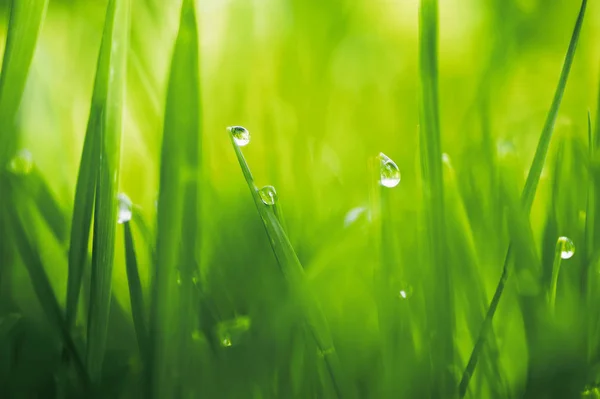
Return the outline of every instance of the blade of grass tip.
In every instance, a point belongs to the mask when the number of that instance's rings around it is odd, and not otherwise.
[[[131,309],[140,355],[143,360],[147,359],[148,340],[145,311],[142,288],[139,275],[137,258],[135,250],[133,235],[131,229],[130,222],[123,223],[125,244],[124,243],[126,267],[131,305]]]
[[[588,179],[586,205],[586,214],[584,232],[585,241],[584,242],[584,250],[583,252],[585,264],[589,264],[591,259],[594,246],[594,231],[593,229],[595,217],[595,195],[593,175],[590,168],[588,168]],[[591,116],[589,109],[587,115],[588,137],[588,165],[592,164],[595,152],[595,142],[593,134]],[[582,289],[586,289],[588,271],[586,266],[583,271],[582,282]]]
[[[66,311],[66,318],[70,329],[75,325],[81,283],[88,254],[89,241],[100,161],[101,141],[102,132],[105,128],[105,117],[110,75],[111,49],[115,2],[111,1],[107,8],[104,30],[99,53],[89,116],[80,163],[76,185],[70,240]]]
[[[420,6],[419,33],[419,62],[421,93],[420,119],[421,129],[420,133],[421,163],[426,214],[428,225],[429,262],[431,266],[430,275],[434,276],[431,303],[433,338],[430,343],[431,353],[435,355],[431,386],[433,390],[432,395],[438,397],[445,397],[455,390],[455,383],[448,366],[454,364],[453,329],[453,309],[449,269],[447,265],[447,247],[445,222],[440,122],[438,95],[438,0],[422,0]]]
[[[22,205],[17,207],[17,201],[11,204],[13,212],[8,212],[9,218],[10,229],[15,246],[28,272],[36,295],[47,317],[57,331],[57,335],[61,338],[66,349],[69,354],[74,361],[75,370],[85,389],[89,385],[89,379],[81,357],[73,341],[63,316],[61,309],[43,265],[42,261],[39,257],[39,247],[27,233],[24,226],[28,226],[32,229],[35,224],[30,218],[31,210],[27,209],[21,210]],[[26,198],[20,198],[19,204],[27,203]]]
[[[521,204],[526,213],[529,214],[535,195],[551,139],[555,122],[564,92],[579,38],[586,10],[587,0],[583,0],[575,25],[552,104],[542,131],[521,198]],[[509,244],[504,263],[501,277],[481,327],[479,336],[471,354],[468,364],[463,373],[459,388],[459,397],[463,398],[466,393],[469,382],[477,364],[478,359],[488,332],[491,327],[493,318],[508,278],[512,244]]]
[[[304,274],[304,270],[292,246],[279,221],[268,205],[263,202],[260,194],[254,182],[253,176],[240,148],[236,142],[233,130],[241,127],[229,128],[230,138],[237,158],[268,237],[273,251],[282,272],[289,286],[301,304],[306,321],[324,359],[338,397],[343,398],[353,398],[357,396],[353,387],[346,381],[332,340],[327,321],[317,300],[309,289]]]
[[[193,280],[199,269],[197,252],[200,244],[198,191],[200,144],[200,95],[198,31],[194,1],[185,0],[182,6],[179,30],[171,63],[162,145],[158,210],[156,267],[153,286],[150,339],[150,361],[146,376],[149,397],[161,398],[174,396],[177,390],[186,390],[184,373],[188,372],[186,353],[190,346],[192,323],[196,320]]]
[[[100,159],[95,197],[94,224],[91,283],[87,338],[87,367],[93,384],[100,381],[105,350],[110,309],[112,274],[114,260],[117,217],[117,193],[119,177],[122,122],[129,28],[130,0],[111,0],[108,6],[107,21],[106,25],[108,29],[104,30],[102,46],[109,47],[107,93],[103,116],[103,128],[100,132]]]
[[[17,140],[14,130],[15,117],[21,101],[37,41],[49,0],[12,0],[11,6],[8,30],[0,78],[0,165],[4,165],[16,150]]]

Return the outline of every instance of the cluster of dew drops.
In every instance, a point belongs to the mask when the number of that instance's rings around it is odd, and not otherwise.
[[[251,137],[250,133],[245,127],[239,126],[232,126],[227,128],[231,135],[235,143],[238,147],[242,147],[248,145],[250,141]],[[261,200],[265,205],[272,206],[276,205],[278,199],[278,195],[274,186],[267,185],[258,190],[259,196]]]

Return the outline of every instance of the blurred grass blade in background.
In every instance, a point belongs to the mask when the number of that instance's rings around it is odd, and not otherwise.
[[[555,92],[553,101],[547,116],[536,150],[521,197],[521,204],[526,214],[530,212],[547,154],[558,112],[572,65],[580,34],[587,4],[587,0],[583,0],[570,41],[557,87]],[[512,244],[509,244],[509,248],[505,257],[502,274],[473,350],[459,386],[459,397],[464,397],[475,368],[486,337],[491,327],[493,318],[509,274],[509,267],[511,260],[511,250]]]
[[[32,198],[35,203],[37,208],[59,243],[65,246],[68,235],[68,221],[62,206],[57,200],[46,182],[40,170],[34,164],[31,171],[25,176],[20,176],[14,179],[13,184],[16,189],[21,190],[24,196]]]
[[[430,385],[433,397],[445,397],[455,390],[454,378],[448,370],[448,364],[454,364],[455,351],[453,342],[454,328],[454,311],[451,285],[450,266],[447,261],[447,243],[445,222],[440,121],[438,91],[438,0],[421,0],[420,6],[419,31],[420,116],[420,158],[423,183],[424,210],[427,223],[427,241],[428,248],[426,261],[431,287],[431,296],[427,305],[430,316],[432,336],[429,349],[432,355],[432,380]]]
[[[34,235],[26,233],[25,226],[32,230],[35,225],[31,216],[32,210],[26,198],[15,194],[11,203],[13,212],[9,212],[9,221],[13,234],[13,241],[22,260],[24,265],[27,269],[34,291],[45,314],[71,357],[74,361],[74,366],[84,390],[89,383],[87,374],[81,357],[72,339],[64,319],[63,314],[39,254],[39,246],[31,236]]]
[[[112,273],[115,253],[115,239],[118,214],[117,192],[118,188],[121,146],[122,116],[123,110],[130,13],[130,0],[111,0],[108,5],[107,17],[103,36],[100,59],[107,63],[99,65],[99,70],[106,80],[98,84],[106,86],[106,96],[101,115],[103,122],[99,131],[99,166],[97,172],[97,181],[95,200],[92,263],[87,338],[87,365],[91,380],[96,384],[100,380],[107,336],[111,296]]]
[[[152,305],[150,326],[151,352],[147,385],[150,390],[147,396],[157,398],[173,397],[178,391],[188,395],[190,387],[185,386],[184,374],[197,372],[186,367],[198,301],[194,300],[195,290],[193,279],[199,272],[200,217],[199,213],[200,119],[200,104],[198,31],[193,0],[185,0],[182,6],[179,30],[174,49],[171,65],[165,113],[160,172],[160,187],[158,205],[157,259],[153,279]]]
[[[353,398],[357,396],[351,381],[345,378],[333,341],[326,318],[316,297],[311,291],[305,276],[303,268],[278,218],[271,208],[276,202],[275,197],[269,197],[274,201],[264,201],[260,191],[256,186],[251,172],[240,147],[248,144],[250,140],[249,132],[241,126],[228,127],[230,138],[244,177],[249,188],[254,202],[261,219],[276,259],[292,293],[293,300],[299,301],[307,324],[324,359],[336,393],[339,398]]]
[[[12,0],[11,9],[0,78],[0,165],[3,167],[16,150],[18,143],[15,129],[17,112],[19,108],[37,41],[38,37],[48,4],[48,0]]]

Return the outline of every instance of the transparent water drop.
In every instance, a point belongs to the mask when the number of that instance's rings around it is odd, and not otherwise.
[[[400,171],[396,163],[383,153],[379,153],[380,165],[380,185],[390,188],[396,187],[399,183],[401,179]]]
[[[182,285],[182,281],[181,274],[179,270],[177,270],[176,279],[177,285],[181,286]]]
[[[231,347],[232,345],[231,337],[227,335],[223,336],[220,342],[223,347]]]
[[[132,217],[132,208],[133,204],[129,197],[123,193],[119,193],[117,197],[118,199],[118,224],[122,224],[130,221]]]
[[[360,206],[351,209],[347,212],[344,218],[344,227],[348,227],[362,218],[369,222],[371,221],[371,214],[368,208],[364,206]]]
[[[564,237],[559,237],[558,242],[560,246],[561,255],[560,253],[560,255],[562,259],[569,259],[574,255],[575,251],[575,246],[572,240],[567,237],[562,236]]]
[[[401,283],[398,292],[398,298],[403,299],[401,300],[409,299],[413,294],[413,290],[412,286],[406,283]]]
[[[11,173],[18,175],[26,175],[30,173],[33,168],[33,160],[32,155],[28,149],[22,149],[12,158],[9,164],[8,168]]]
[[[278,196],[276,191],[274,187],[269,185],[265,186],[259,190],[259,195],[263,203],[270,206],[275,205],[278,199]]]
[[[239,316],[232,319],[220,322],[215,326],[217,339],[222,347],[230,347],[238,344],[242,341],[244,336],[251,327],[251,319],[246,316]]]
[[[450,158],[448,154],[446,153],[442,153],[442,162],[448,164],[449,166],[450,162]]]
[[[227,130],[231,133],[236,144],[241,147],[247,145],[250,141],[251,137],[249,131],[245,128],[241,126],[232,126],[227,128]]]

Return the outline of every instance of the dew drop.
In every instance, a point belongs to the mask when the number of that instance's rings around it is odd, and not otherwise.
[[[231,133],[236,144],[241,147],[247,145],[250,141],[251,137],[249,131],[245,128],[241,126],[232,126],[227,128],[230,133]]]
[[[274,187],[269,185],[265,186],[259,190],[259,195],[263,203],[270,206],[274,205],[277,203],[278,197],[277,193]]]
[[[575,251],[575,246],[572,240],[567,237],[562,236],[564,237],[559,237],[558,242],[560,246],[561,255],[560,253],[560,255],[562,259],[569,259],[574,255]]]
[[[251,324],[251,319],[246,316],[239,316],[232,319],[220,322],[215,326],[217,339],[222,347],[230,347],[240,343],[243,339],[244,335],[249,331]]]
[[[441,159],[442,157],[442,162],[448,165],[450,165],[451,164],[450,157],[447,153],[442,153]]]
[[[132,202],[127,195],[123,193],[119,193],[117,197],[118,199],[118,224],[122,224],[130,221],[132,217]]]
[[[401,300],[409,299],[413,294],[413,290],[412,286],[406,283],[402,283],[398,291],[398,298],[403,299]]]
[[[360,206],[351,209],[347,212],[344,218],[344,227],[348,227],[358,221],[362,218],[369,222],[371,221],[371,214],[368,208],[364,206]]]
[[[33,167],[33,160],[32,155],[28,149],[22,149],[12,158],[9,164],[9,171],[17,175],[26,175],[30,173]]]
[[[400,171],[396,163],[383,153],[379,153],[380,165],[380,185],[390,188],[396,187],[399,183],[401,179]]]
[[[177,285],[181,286],[182,284],[181,272],[178,270],[177,269],[176,279]]]

